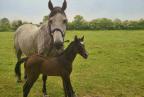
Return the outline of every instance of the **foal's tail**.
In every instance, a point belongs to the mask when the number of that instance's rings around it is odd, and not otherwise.
[[[27,61],[28,57],[24,57],[26,58],[23,58],[16,63],[15,68],[15,73],[18,78],[22,77],[21,76],[21,69],[20,68],[21,64]]]

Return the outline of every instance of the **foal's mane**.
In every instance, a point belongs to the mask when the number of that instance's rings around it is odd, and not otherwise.
[[[73,41],[66,47],[68,48],[64,48],[66,49],[60,54],[60,56],[68,52],[70,51],[68,50],[74,49],[74,47],[75,41]]]

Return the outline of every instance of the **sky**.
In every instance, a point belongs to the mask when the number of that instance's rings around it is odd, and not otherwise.
[[[68,8],[66,9],[66,13],[69,20],[70,21],[72,21],[74,16],[77,15],[82,15],[86,20],[90,20],[98,18],[109,18],[114,19],[118,18],[124,20],[137,20],[141,18],[144,18],[144,0],[67,0]],[[42,21],[43,16],[48,15],[50,12],[48,8],[48,0],[0,0],[0,18],[6,17],[10,19],[11,20],[15,20],[20,19],[24,21],[30,21],[28,22],[38,23]],[[63,0],[52,0],[54,6],[62,6]]]

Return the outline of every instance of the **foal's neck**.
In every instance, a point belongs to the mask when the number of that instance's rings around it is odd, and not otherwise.
[[[72,64],[72,62],[73,62],[75,58],[77,53],[75,49],[74,44],[70,44],[66,49],[63,54],[64,55],[62,55],[64,59],[65,57],[65,59],[68,63]]]

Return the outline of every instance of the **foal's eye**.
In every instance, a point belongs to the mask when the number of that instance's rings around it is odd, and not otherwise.
[[[64,19],[63,22],[65,24],[68,22],[67,19]]]

